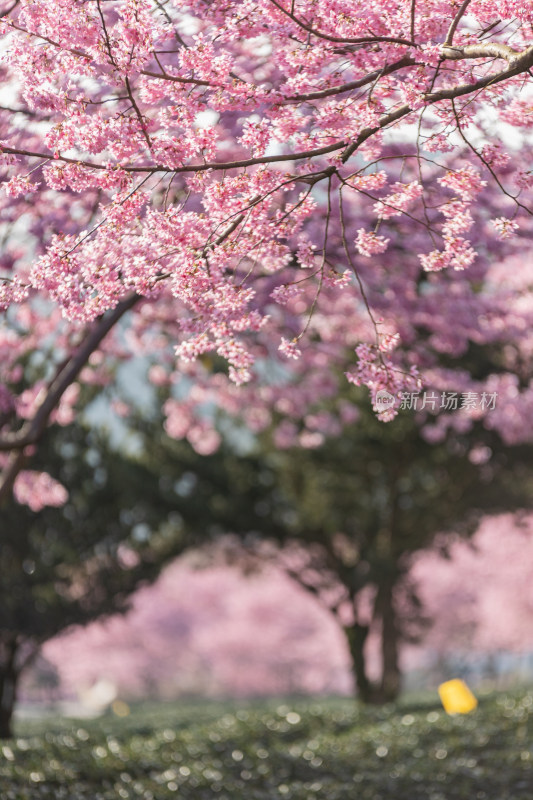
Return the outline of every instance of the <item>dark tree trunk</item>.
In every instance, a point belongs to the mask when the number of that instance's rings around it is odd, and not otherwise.
[[[5,739],[12,738],[13,733],[12,728],[12,721],[16,698],[17,686],[19,675],[16,665],[16,658],[18,647],[16,639],[6,642],[2,649],[3,657],[0,663],[0,739]]]
[[[358,699],[365,704],[382,704],[396,700],[401,690],[401,674],[399,662],[399,631],[394,604],[393,592],[395,585],[394,581],[386,581],[379,586],[375,601],[374,612],[374,619],[381,622],[381,676],[377,684],[370,680],[367,674],[366,659],[364,650],[369,631],[371,626],[358,624],[344,627],[344,631],[347,639],[352,660],[352,667]]]
[[[372,703],[373,701],[375,688],[372,684],[367,675],[364,649],[369,630],[369,626],[356,623],[354,625],[345,627],[344,631],[347,638],[349,648],[352,660],[352,667],[358,698],[364,703]]]
[[[396,700],[401,690],[401,674],[399,662],[399,633],[394,605],[393,590],[395,585],[391,582],[387,582],[380,587],[376,601],[381,619],[381,637],[382,673],[380,687],[380,694],[383,702],[390,702]]]

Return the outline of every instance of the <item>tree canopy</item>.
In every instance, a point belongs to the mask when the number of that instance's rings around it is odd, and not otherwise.
[[[8,735],[19,677],[36,656],[43,643],[74,625],[82,625],[98,618],[127,610],[130,596],[142,585],[155,580],[163,566],[190,545],[190,533],[179,513],[180,502],[172,486],[160,489],[160,475],[138,459],[112,449],[103,436],[78,424],[55,426],[49,429],[37,458],[37,465],[46,465],[70,491],[57,507],[45,506],[37,511],[26,505],[12,502],[2,510],[2,545],[0,549],[0,570],[2,574],[0,597],[0,737]]]
[[[75,405],[79,382],[105,383],[109,358],[143,354],[152,361],[151,381],[180,384],[184,391],[166,405],[167,428],[205,453],[218,445],[217,435],[198,409],[213,402],[242,413],[255,428],[269,424],[273,408],[304,416],[318,395],[338,395],[339,380],[330,373],[332,364],[353,382],[366,384],[379,417],[392,418],[407,395],[422,390],[448,392],[497,398],[497,404],[465,405],[458,424],[480,416],[511,439],[530,437],[532,395],[529,382],[530,279],[524,251],[530,236],[531,196],[531,4],[497,0],[386,0],[369,5],[351,0],[212,0],[195,2],[144,0],[95,1],[1,0],[2,76],[6,99],[0,109],[3,191],[0,201],[0,224],[4,245],[0,263],[0,303],[7,313],[0,337],[2,387],[0,397],[1,498],[29,483],[22,473],[31,448],[52,420],[64,418]],[[482,378],[455,367],[454,359],[474,344],[501,341],[505,331],[514,341],[503,353],[501,369]],[[43,349],[43,369],[31,388],[19,393],[19,360],[34,347]],[[42,502],[59,501],[43,480],[30,482]],[[213,374],[207,363],[214,355],[227,365]],[[434,356],[449,355],[449,369],[439,368]],[[291,375],[306,378],[293,388]]]
[[[343,430],[342,436],[331,436],[320,447],[279,449],[265,438],[248,461],[241,459],[239,468],[252,478],[236,480],[230,468],[224,472],[228,485],[217,507],[225,511],[224,524],[244,545],[244,552],[272,559],[332,611],[347,636],[359,698],[365,701],[382,701],[396,697],[401,685],[400,642],[419,639],[424,634],[428,618],[409,573],[415,555],[438,541],[444,549],[450,533],[467,537],[476,531],[481,516],[505,510],[529,508],[532,484],[529,447],[505,444],[498,435],[478,425],[466,433],[451,430],[442,441],[433,442],[415,416],[406,409],[388,426],[376,419],[358,392],[352,400],[359,403],[359,418]],[[380,643],[382,673],[375,686],[368,677],[366,642],[370,632]],[[239,526],[241,517],[248,519],[248,530]],[[232,509],[238,510],[232,527]],[[271,552],[269,542],[278,546]]]
[[[406,408],[387,426],[375,418],[361,390],[350,387],[343,397],[357,412],[340,434],[335,433],[309,448],[297,444],[279,448],[276,439],[280,431],[275,425],[238,452],[225,440],[214,454],[190,459],[183,475],[183,444],[155,433],[158,423],[144,426],[145,458],[157,465],[166,484],[176,484],[183,496],[183,508],[197,543],[204,546],[206,563],[226,559],[249,571],[272,562],[320,600],[336,618],[348,641],[359,698],[368,702],[395,698],[401,682],[399,654],[401,642],[423,636],[428,620],[409,572],[415,556],[438,541],[444,549],[452,534],[468,537],[476,530],[482,515],[530,507],[531,487],[530,446],[506,444],[496,431],[487,431],[481,422],[462,432],[452,428],[436,442],[432,428]],[[380,642],[382,674],[375,686],[367,674],[368,636]],[[479,373],[492,363],[490,353],[475,356]],[[327,430],[327,405],[316,413],[323,417],[319,430]]]

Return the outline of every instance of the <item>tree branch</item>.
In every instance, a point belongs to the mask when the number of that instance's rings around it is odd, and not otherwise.
[[[424,100],[428,105],[445,100],[452,100],[458,97],[473,93],[487,87],[503,81],[527,71],[533,66],[533,45],[522,52],[517,53],[513,51],[513,57],[508,68],[499,73],[487,76],[473,83],[428,93],[424,95]],[[341,159],[344,164],[360,146],[365,141],[378,131],[390,125],[412,112],[411,106],[404,105],[391,112],[382,116],[379,120],[377,125],[361,131],[356,141],[349,145],[346,149]]]
[[[128,165],[120,166],[125,172],[154,174],[161,172],[178,174],[183,173],[199,172],[211,170],[227,170],[264,164],[301,160],[331,153],[346,146],[344,141],[323,147],[301,152],[259,157],[230,162],[206,162],[199,164],[191,164],[171,169],[167,166],[138,166]],[[55,159],[52,153],[42,153],[16,148],[1,146],[0,152],[42,159],[60,161],[99,170],[110,169],[107,165],[67,157],[60,154]]]
[[[409,46],[414,46],[414,42],[398,37],[376,36],[358,37],[354,38],[333,36],[317,30],[295,16],[293,12],[288,10],[275,0],[269,0],[275,7],[293,21],[296,25],[312,35],[335,43],[352,44],[369,44],[379,42],[387,42]]]
[[[499,57],[508,60],[509,66],[501,72],[484,77],[473,83],[461,85],[428,93],[424,97],[426,103],[431,104],[448,99],[452,99],[479,91],[528,71],[533,65],[533,46],[518,52],[497,43],[487,43],[480,45],[471,45],[460,48],[446,48],[443,54],[446,59],[455,60],[464,58]],[[363,129],[354,143],[340,142],[307,151],[252,158],[229,162],[212,162],[185,165],[172,169],[173,174],[201,172],[211,170],[228,170],[264,164],[280,163],[307,159],[329,154],[341,149],[345,149],[342,160],[344,164],[356,149],[373,134],[411,113],[412,109],[405,105],[393,111],[383,115],[375,127]],[[128,172],[151,173],[170,172],[167,166],[141,166],[125,165],[120,168]],[[46,159],[50,159],[53,154],[36,152],[3,146],[2,151],[9,154]],[[100,170],[108,169],[107,165],[95,163],[59,155],[56,160]],[[375,79],[375,72],[361,80],[366,82],[367,78]],[[398,68],[399,61],[390,66],[391,71]],[[406,59],[405,66],[409,65]]]
[[[448,31],[444,44],[445,46],[452,45],[453,37],[460,21],[466,10],[471,1],[472,0],[464,0],[453,20]]]
[[[0,13],[0,18],[3,18],[7,16],[19,5],[20,1],[21,0],[14,0],[14,1],[11,7],[4,11]]]
[[[378,78],[388,75],[402,68],[416,65],[416,61],[412,56],[406,55],[401,59],[388,65],[381,69],[375,70],[362,78],[334,87],[305,94],[296,95],[285,99],[283,104],[319,99],[346,92],[360,88],[372,82]]]
[[[415,41],[415,26],[416,4],[416,0],[411,0],[410,15],[410,35],[413,42]]]
[[[44,432],[51,416],[65,391],[74,381],[92,353],[97,349],[105,337],[127,311],[134,307],[141,297],[135,293],[120,302],[114,309],[97,320],[89,333],[78,349],[73,352],[71,356],[49,385],[43,400],[33,417],[17,433],[7,434],[0,438],[0,451],[18,451],[12,455],[0,478],[0,502],[9,495],[14,481],[24,464],[24,448],[37,442]]]
[[[460,60],[474,58],[474,59],[490,57],[503,59],[512,64],[515,59],[523,54],[519,51],[517,51],[507,45],[495,42],[487,42],[457,47],[447,43],[443,47],[442,54],[446,60]]]

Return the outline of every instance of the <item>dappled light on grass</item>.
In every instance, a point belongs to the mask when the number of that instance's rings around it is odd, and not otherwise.
[[[275,797],[299,800],[339,800],[355,796],[360,800],[530,800],[533,777],[533,690],[516,694],[504,694],[482,699],[476,715],[450,717],[434,702],[423,705],[362,709],[349,699],[250,703],[245,706],[214,704],[184,704],[133,708],[129,716],[121,719],[111,714],[97,721],[72,722],[58,721],[25,722],[19,726],[18,738],[4,745],[0,768],[1,800],[111,800],[133,798],[164,800],[178,796],[190,800],[270,800]]]

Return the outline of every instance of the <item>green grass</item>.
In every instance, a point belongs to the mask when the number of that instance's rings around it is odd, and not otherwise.
[[[481,700],[479,708],[469,716],[448,717],[434,701],[367,710],[348,700],[283,701],[236,705],[180,703],[136,708],[123,720],[110,715],[91,721],[19,721],[15,739],[0,744],[0,800],[119,800],[123,799],[162,800],[169,798],[235,800],[323,800],[520,800],[533,799],[533,690],[489,696]]]

